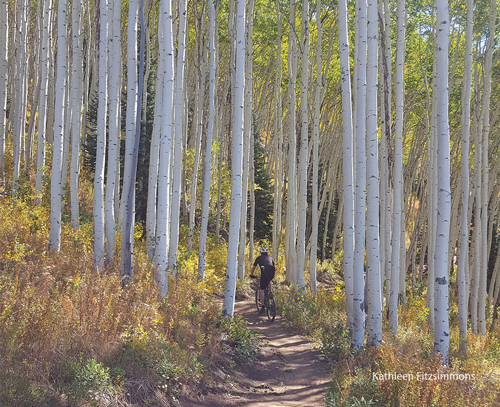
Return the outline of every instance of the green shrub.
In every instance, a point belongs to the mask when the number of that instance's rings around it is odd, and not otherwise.
[[[260,338],[258,334],[247,327],[247,324],[240,314],[232,319],[226,319],[222,321],[226,328],[228,333],[228,337],[234,346],[235,348],[236,354],[241,361],[248,365],[254,363],[260,352]]]
[[[84,361],[74,362],[68,362],[65,374],[65,386],[61,389],[71,402],[78,402],[84,399],[88,399],[91,404],[98,402],[102,394],[112,389],[111,382],[110,369],[97,362],[95,358]]]

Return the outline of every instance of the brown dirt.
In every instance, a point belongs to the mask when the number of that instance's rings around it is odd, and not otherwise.
[[[249,328],[260,334],[263,347],[257,362],[250,366],[236,366],[230,363],[221,363],[220,368],[213,374],[216,379],[211,388],[200,392],[196,395],[184,395],[179,402],[179,406],[200,407],[237,407],[241,406],[256,407],[319,407],[325,406],[325,395],[331,379],[327,362],[305,337],[296,334],[291,328],[283,325],[279,314],[274,322],[269,322],[266,315],[258,315],[253,301],[246,300],[235,303],[235,315],[242,315],[247,322]]]

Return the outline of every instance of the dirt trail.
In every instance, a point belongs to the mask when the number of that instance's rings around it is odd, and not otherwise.
[[[248,323],[248,327],[260,334],[262,341],[263,349],[258,361],[253,365],[239,372],[226,368],[222,376],[226,383],[220,386],[220,391],[193,399],[181,401],[181,405],[193,407],[235,407],[239,406],[258,407],[321,407],[325,405],[324,398],[331,378],[327,363],[307,339],[294,333],[292,329],[282,324],[278,315],[273,323],[268,321],[267,316],[257,314],[254,302],[246,300],[235,303],[235,315],[242,315]]]

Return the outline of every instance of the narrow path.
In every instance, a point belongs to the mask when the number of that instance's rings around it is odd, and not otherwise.
[[[248,327],[260,334],[262,341],[263,349],[258,361],[253,365],[238,371],[227,369],[223,376],[226,383],[218,394],[208,394],[195,401],[191,399],[188,403],[180,405],[194,407],[265,407],[325,407],[325,395],[331,379],[328,364],[320,354],[307,339],[294,333],[292,329],[282,324],[278,315],[273,323],[268,321],[267,316],[258,314],[253,301],[246,300],[235,303],[235,315],[242,315],[248,323]]]

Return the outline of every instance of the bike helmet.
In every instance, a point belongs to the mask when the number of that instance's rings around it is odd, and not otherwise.
[[[264,247],[262,247],[260,251],[261,254],[268,254],[268,248]]]

